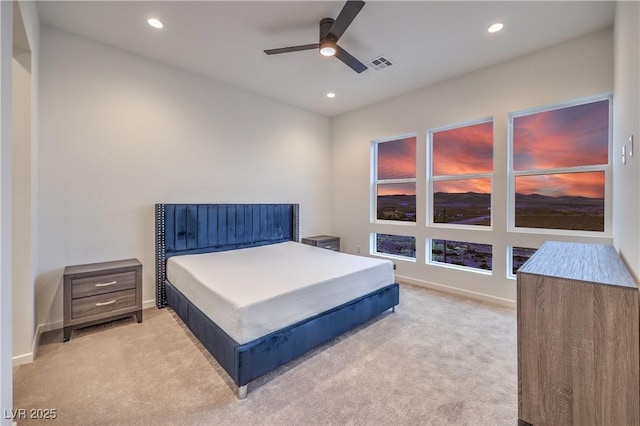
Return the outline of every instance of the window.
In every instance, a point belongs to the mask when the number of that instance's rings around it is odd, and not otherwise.
[[[491,180],[493,169],[493,121],[484,121],[478,123],[430,131],[431,146],[432,222],[457,225],[491,226]]]
[[[511,247],[511,265],[510,276],[515,277],[518,270],[537,250],[533,248]]]
[[[375,234],[375,254],[381,254],[404,257],[412,259],[416,259],[416,250],[415,237],[411,236],[406,236],[386,234]]]
[[[408,222],[416,222],[416,136],[406,136],[384,141],[374,141],[373,150],[374,159],[373,163],[374,179],[375,218],[378,220]]]
[[[448,240],[434,239],[431,242],[431,262],[442,263],[476,269],[492,271],[492,246],[487,244],[481,244]]]
[[[594,101],[575,103],[569,106],[548,108],[541,110],[511,114],[510,121],[512,158],[511,223],[518,228],[539,228],[570,231],[605,232],[605,198],[606,182],[609,169],[610,97]]]

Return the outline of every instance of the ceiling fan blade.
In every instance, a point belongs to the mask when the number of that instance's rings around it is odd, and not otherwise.
[[[319,43],[314,43],[316,44],[311,44],[295,46],[280,48],[264,50],[264,52],[268,55],[293,52],[299,51],[310,50],[319,48]]]
[[[331,27],[328,33],[332,35],[335,41],[338,41],[343,34],[364,6],[366,2],[359,0],[348,0]]]
[[[339,46],[336,46],[336,52],[335,57],[340,60],[351,68],[358,73],[361,73],[369,68],[361,62]]]

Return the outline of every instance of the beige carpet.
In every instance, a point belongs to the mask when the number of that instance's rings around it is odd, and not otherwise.
[[[62,330],[46,333],[42,337],[36,360],[32,363],[14,368],[14,408],[56,409],[57,420],[21,421],[17,424],[52,424],[77,425],[100,424],[231,424],[304,425],[312,424],[403,425],[515,425],[517,421],[516,326],[515,311],[417,287],[401,285],[400,304],[395,313],[387,313],[251,383],[248,398],[242,402],[236,399],[236,386],[170,309],[145,309],[143,324],[137,324],[133,318],[75,331],[69,343],[62,344]]]

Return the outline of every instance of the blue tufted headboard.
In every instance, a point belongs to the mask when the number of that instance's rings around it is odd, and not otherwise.
[[[166,261],[170,256],[221,251],[272,244],[285,241],[299,241],[299,204],[155,204],[156,230],[156,307],[161,308],[166,306],[165,288],[166,272]]]

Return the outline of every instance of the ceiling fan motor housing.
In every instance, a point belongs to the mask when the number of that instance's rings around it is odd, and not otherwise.
[[[326,39],[327,39],[329,35],[329,31],[335,21],[335,19],[331,18],[325,18],[320,21],[319,28],[319,39],[321,44]],[[335,43],[335,37],[331,36],[330,38],[331,40],[332,38]]]

